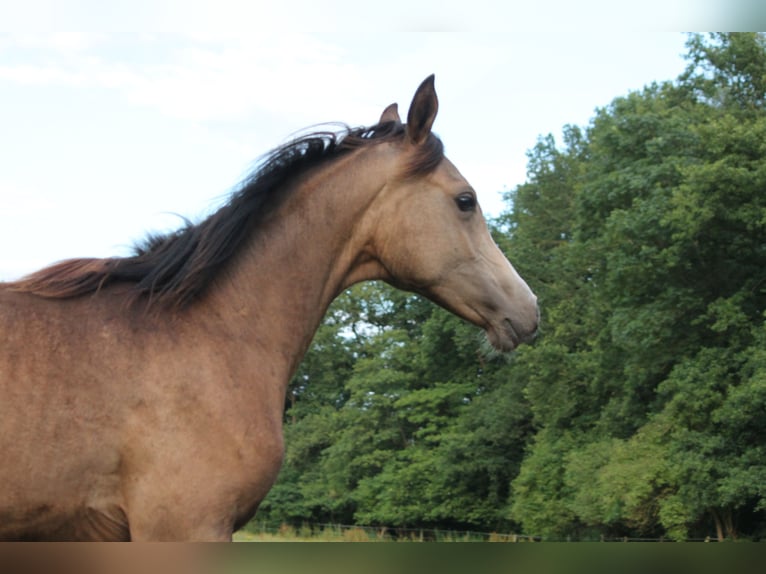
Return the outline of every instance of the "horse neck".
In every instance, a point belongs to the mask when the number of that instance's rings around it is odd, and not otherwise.
[[[285,379],[289,379],[295,371],[332,300],[344,289],[354,283],[380,277],[376,261],[366,251],[369,235],[364,215],[383,185],[383,181],[375,175],[377,165],[361,165],[369,154],[359,151],[335,160],[301,180],[283,204],[252,239],[225,278],[216,285],[206,303],[216,307],[211,311],[254,350],[261,350]]]

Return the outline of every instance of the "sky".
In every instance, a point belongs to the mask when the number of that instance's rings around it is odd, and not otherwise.
[[[444,140],[447,155],[477,190],[483,210],[492,217],[505,209],[501,194],[526,180],[526,153],[542,135],[551,133],[559,139],[564,124],[587,126],[597,108],[652,82],[674,79],[685,67],[684,17],[699,3],[649,0],[615,14],[616,3],[593,0],[584,4],[612,25],[598,26],[572,2],[535,2],[536,8],[505,1],[473,0],[451,10],[441,1],[368,3],[344,0],[272,2],[224,0],[194,1],[0,0],[0,280],[15,279],[44,265],[69,257],[125,255],[146,232],[176,229],[184,216],[196,221],[212,211],[251,169],[258,157],[304,128],[325,122],[341,122],[354,126],[374,124],[386,105],[398,101],[403,118],[417,85],[433,72],[441,106],[433,129]],[[663,8],[659,19],[651,8]]]

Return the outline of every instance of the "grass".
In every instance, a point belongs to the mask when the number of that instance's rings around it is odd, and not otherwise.
[[[254,527],[250,526],[234,534],[234,540],[241,542],[373,542],[391,539],[359,527],[345,527],[330,525],[325,525],[320,530],[305,526],[297,528],[283,524],[277,529],[269,529],[263,526]]]
[[[307,525],[297,528],[284,524],[276,528],[270,528],[263,524],[251,523],[242,530],[234,534],[234,541],[241,542],[389,542],[393,541],[418,542],[430,541],[445,542],[512,542],[523,541],[527,538],[514,535],[491,533],[487,536],[479,533],[440,531],[413,531],[406,536],[392,537],[386,528],[377,528],[353,526],[329,525],[314,527]]]

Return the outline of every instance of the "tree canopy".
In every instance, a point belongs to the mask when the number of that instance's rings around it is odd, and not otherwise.
[[[262,506],[257,520],[335,522],[393,526],[519,531],[552,539],[612,536],[762,538],[766,530],[766,43],[760,32],[689,36],[686,71],[678,78],[618,97],[597,112],[588,127],[564,126],[561,145],[550,135],[541,137],[528,153],[528,180],[507,194],[507,211],[491,224],[496,240],[539,297],[543,322],[538,340],[506,357],[493,353],[477,330],[426,301],[376,283],[355,286],[334,303],[290,388],[285,411],[286,460],[278,482]]]

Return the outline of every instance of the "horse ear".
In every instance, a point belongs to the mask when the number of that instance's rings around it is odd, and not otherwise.
[[[429,135],[438,110],[438,101],[434,85],[435,79],[435,75],[431,75],[421,83],[414,96],[408,112],[407,125],[407,134],[409,141],[415,144],[421,144],[427,139]]]
[[[394,103],[385,108],[380,118],[379,123],[392,122],[401,123],[401,119],[398,112],[398,103]]]

